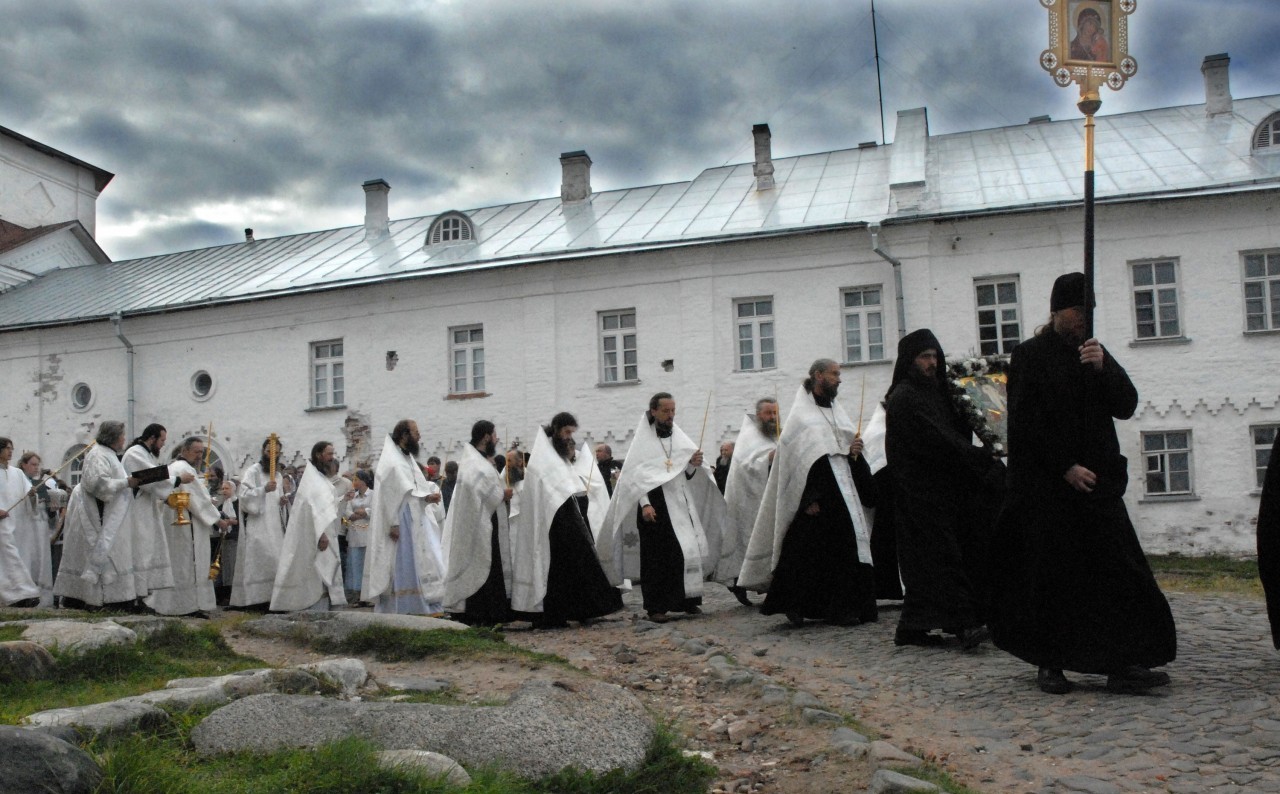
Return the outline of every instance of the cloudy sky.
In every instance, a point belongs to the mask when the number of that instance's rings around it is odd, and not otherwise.
[[[844,148],[881,138],[869,0],[554,0],[200,0],[0,0],[6,34],[0,52],[0,124],[118,174],[98,202],[98,240],[115,260],[237,241],[248,226],[264,237],[363,223],[363,180],[380,177],[390,182],[393,219],[559,195],[559,153],[584,148],[593,158],[592,187],[598,190],[693,179],[702,169],[751,159],[751,124],[770,123],[775,157]],[[1075,89],[1058,89],[1036,61],[1047,40],[1047,11],[1035,0],[878,0],[876,6],[888,140],[897,110],[926,105],[933,134],[1022,123],[1037,115],[1076,119]],[[1280,11],[1275,0],[1139,0],[1129,33],[1140,73],[1119,93],[1103,90],[1103,114],[1204,101],[1200,64],[1205,55],[1228,51],[1235,97],[1280,93]]]

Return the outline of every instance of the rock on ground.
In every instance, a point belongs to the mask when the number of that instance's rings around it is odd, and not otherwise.
[[[54,658],[42,645],[28,641],[0,642],[0,680],[13,681],[27,681],[40,680],[50,677],[56,665]]]
[[[110,620],[93,623],[63,620],[49,620],[30,624],[23,633],[23,639],[40,645],[50,650],[59,649],[65,652],[79,653],[105,646],[131,644],[137,641],[138,636],[136,632]]]
[[[166,723],[169,719],[168,715],[156,706],[140,702],[116,701],[85,706],[48,710],[29,715],[21,720],[24,724],[41,727],[68,726],[76,728],[79,735],[88,738],[104,735],[116,735],[150,729]]]
[[[218,709],[193,730],[191,739],[198,753],[208,755],[240,751],[311,747],[357,735],[385,749],[413,749],[439,752],[469,766],[494,764],[531,778],[543,777],[570,765],[599,773],[616,768],[635,769],[643,760],[653,735],[653,723],[639,699],[620,687],[593,681],[555,682],[533,680],[525,683],[503,707],[442,706],[423,704],[336,701],[318,698],[275,695],[251,696]]]
[[[0,794],[14,793],[45,792],[49,794],[89,794],[95,791],[101,781],[102,773],[95,761],[86,753],[73,745],[43,732],[12,726],[0,726]]]
[[[868,790],[869,794],[923,794],[942,791],[936,785],[921,780],[888,770],[879,770],[874,775]]]
[[[455,760],[439,753],[417,750],[390,750],[377,753],[378,763],[384,768],[409,767],[431,775],[443,777],[446,782],[456,786],[468,786],[471,782],[471,776]]]
[[[381,626],[424,631],[441,629],[464,630],[468,628],[465,624],[450,620],[413,615],[382,614],[366,612],[344,611],[325,612],[300,612],[281,614],[272,614],[240,624],[241,629],[250,633],[293,640],[316,640],[327,642],[340,643],[357,631],[372,626]]]

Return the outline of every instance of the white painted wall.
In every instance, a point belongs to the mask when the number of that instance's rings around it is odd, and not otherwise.
[[[95,187],[94,174],[88,169],[38,151],[11,137],[0,133],[0,219],[28,228],[78,219],[92,236],[96,233],[96,200],[99,194]]]

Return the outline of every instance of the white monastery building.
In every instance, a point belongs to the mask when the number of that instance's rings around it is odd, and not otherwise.
[[[61,221],[72,236],[93,230],[92,201],[112,175],[0,129],[0,228],[18,227],[16,247],[0,238],[0,264],[14,274],[0,298],[0,433],[56,462],[90,441],[101,420],[126,419],[133,434],[150,421],[168,426],[170,443],[213,426],[212,449],[233,473],[254,458],[268,432],[280,433],[287,457],[301,461],[315,440],[332,440],[349,463],[376,455],[382,435],[401,417],[419,421],[425,454],[455,457],[476,419],[494,420],[504,443],[523,440],[559,409],[575,412],[585,437],[625,453],[631,430],[654,391],[674,393],[681,427],[696,437],[710,398],[703,448],[731,438],[757,397],[779,395],[784,412],[812,360],[829,356],[846,364],[841,398],[851,413],[870,415],[888,386],[898,337],[914,328],[931,327],[950,355],[1005,353],[1047,320],[1050,287],[1058,274],[1082,268],[1083,124],[1080,118],[931,136],[925,108],[898,112],[894,142],[773,160],[768,126],[755,126],[755,162],[707,169],[688,182],[592,192],[587,153],[563,154],[560,196],[391,220],[387,182],[364,182],[365,218],[361,225],[230,245],[109,263],[89,238],[76,256],[36,255],[31,230]],[[1203,61],[1206,103],[1097,118],[1097,335],[1128,370],[1142,397],[1136,417],[1117,426],[1132,470],[1127,502],[1148,552],[1251,553],[1258,489],[1280,413],[1280,95],[1232,99],[1224,54]]]

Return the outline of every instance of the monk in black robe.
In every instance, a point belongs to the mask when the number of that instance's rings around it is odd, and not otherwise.
[[[925,328],[901,338],[891,387],[886,397],[886,453],[892,478],[898,557],[906,593],[895,637],[896,645],[938,645],[943,639],[930,633],[935,628],[956,635],[967,650],[987,639],[983,593],[986,546],[1003,493],[1004,468],[991,450],[972,445],[972,429],[955,409],[948,393],[944,352],[935,336]]]
[[[1113,420],[1132,417],[1139,397],[1125,370],[1096,339],[1085,339],[1085,286],[1083,273],[1060,276],[1053,286],[1050,323],[1013,351],[1009,379],[1009,492],[994,541],[1001,549],[989,624],[997,646],[1039,667],[1037,682],[1042,691],[1061,695],[1072,688],[1063,670],[1108,675],[1107,688],[1116,692],[1138,692],[1169,683],[1168,674],[1150,669],[1170,662],[1176,657],[1176,635],[1171,611],[1152,574],[1122,499],[1128,483],[1127,462],[1120,450]]]
[[[1257,522],[1257,544],[1259,573],[1266,597],[1267,609],[1272,631],[1273,645],[1280,650],[1280,433],[1276,434],[1266,471]]]

